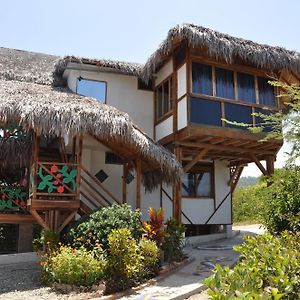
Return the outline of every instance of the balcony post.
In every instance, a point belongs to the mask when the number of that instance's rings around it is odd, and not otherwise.
[[[182,202],[181,187],[182,183],[180,179],[175,185],[173,189],[173,218],[174,218],[179,222],[181,222],[181,210],[182,212],[181,203]],[[181,162],[182,156],[182,148],[180,147],[175,147],[174,152],[178,161]]]

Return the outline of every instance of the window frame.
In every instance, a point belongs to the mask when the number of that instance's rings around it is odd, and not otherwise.
[[[268,78],[266,73],[262,72],[257,72],[246,69],[246,70],[241,67],[237,65],[226,65],[219,63],[214,62],[201,57],[191,56],[189,63],[189,84],[190,96],[197,98],[206,98],[210,100],[220,101],[225,102],[225,101],[237,104],[249,106],[253,107],[262,108],[267,107],[267,108],[275,111],[279,109],[279,102],[277,96],[277,91],[275,87],[273,87],[274,95],[275,99],[273,100],[275,105],[271,105],[261,104],[259,102],[258,77]],[[213,87],[212,96],[205,94],[198,93],[194,93],[192,90],[193,83],[192,78],[192,67],[193,63],[198,63],[211,66],[212,68],[212,83]],[[223,69],[233,71],[234,83],[233,81],[234,89],[234,99],[219,97],[216,94],[216,75],[215,68]],[[249,102],[238,99],[238,94],[237,73],[242,73],[250,75],[254,77],[255,98],[255,102]]]
[[[169,117],[173,114],[174,104],[175,99],[174,94],[174,79],[173,74],[172,74],[162,81],[156,86],[154,90],[155,114],[155,125],[160,123]],[[168,83],[169,92],[168,101],[168,111],[164,113],[164,86],[167,81]],[[159,118],[158,116],[158,91],[161,86],[162,88],[162,114]],[[172,85],[171,83],[172,80]]]
[[[91,79],[79,76],[78,78],[77,76],[76,85],[76,94],[80,95],[81,96],[93,98],[97,100],[100,104],[106,104],[107,102],[107,91],[108,85],[107,81],[94,79]],[[78,93],[78,81],[81,81],[79,80],[84,80],[96,82],[100,83],[104,83],[105,85],[105,98],[103,102],[102,102],[99,100],[91,96],[88,96],[81,94]]]
[[[190,196],[192,195],[187,196],[183,195],[181,191],[181,196],[182,198],[191,199],[196,199],[194,200],[203,199],[213,199],[215,202],[215,168],[214,163],[199,163],[194,166],[187,172],[184,174],[191,174],[189,173],[195,174],[199,174],[201,171],[206,173],[210,173],[210,180],[211,188],[210,195],[208,196],[196,196]],[[180,183],[183,185],[183,182]],[[183,162],[183,166],[185,165]],[[187,160],[186,165],[188,162]],[[183,189],[183,187],[180,188]]]

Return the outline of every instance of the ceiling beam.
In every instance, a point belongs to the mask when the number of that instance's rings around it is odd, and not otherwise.
[[[184,173],[188,172],[199,160],[201,160],[208,151],[208,149],[203,149],[186,165],[185,165],[183,169]]]

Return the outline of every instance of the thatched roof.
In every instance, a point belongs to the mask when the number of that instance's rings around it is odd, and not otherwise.
[[[111,143],[118,142],[132,147],[133,154],[143,157],[148,166],[148,171],[144,173],[144,184],[148,190],[153,189],[162,180],[168,183],[178,180],[182,170],[181,166],[174,156],[168,150],[156,143],[145,134],[135,125],[127,114],[120,111],[113,107],[100,103],[96,100],[91,98],[78,95],[73,93],[69,89],[58,88],[48,85],[43,85],[27,82],[8,80],[0,80],[0,123],[4,123],[12,119],[17,120],[27,129],[32,128],[44,135],[72,136],[78,133],[95,135],[101,139]],[[149,170],[149,164],[153,168]]]
[[[0,47],[0,80],[15,80],[20,81],[31,82],[39,84],[52,84],[53,80],[53,73],[55,65],[61,57],[50,55],[20,50],[11,49],[5,48]]]
[[[57,63],[55,67],[54,78],[58,79],[58,83],[60,78],[61,78],[64,71],[69,63],[73,63],[96,66],[98,71],[112,72],[115,73],[126,75],[134,76],[138,77],[140,75],[143,64],[127,62],[102,59],[95,59],[79,57],[71,56],[65,56],[64,58],[60,59]]]
[[[141,76],[144,81],[148,81],[167,55],[171,54],[174,46],[174,42],[178,43],[184,41],[191,47],[205,47],[210,57],[217,59],[222,59],[229,63],[239,63],[243,62],[254,66],[258,68],[264,68],[270,70],[285,70],[294,71],[300,74],[300,54],[295,51],[290,51],[280,47],[275,47],[263,44],[256,43],[252,41],[227,35],[211,29],[191,24],[181,24],[170,29],[166,38],[160,45],[158,49],[150,56],[143,68]]]

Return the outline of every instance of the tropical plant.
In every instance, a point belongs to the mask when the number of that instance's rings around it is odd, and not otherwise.
[[[46,250],[48,252],[52,252],[56,250],[59,246],[60,236],[58,232],[50,230],[42,230],[39,237],[33,240],[33,250],[37,252],[40,251]]]
[[[142,266],[142,259],[137,242],[132,236],[130,230],[126,228],[112,230],[108,237],[108,250],[109,256],[108,256],[107,279],[106,292],[109,293],[118,291],[123,290],[131,286],[133,286],[136,278],[141,272]]]
[[[103,277],[105,273],[106,261],[103,254],[98,248],[94,251],[88,251],[83,247],[76,249],[72,248],[69,246],[62,246],[52,253],[47,253],[42,259],[41,264],[43,272],[43,279],[48,282],[54,282],[80,286],[92,286],[95,282]]]
[[[147,222],[144,222],[143,225],[144,237],[145,237],[156,242],[159,247],[161,246],[163,241],[164,235],[164,211],[161,207],[157,209],[157,210],[151,207],[148,210],[149,219],[151,219]]]
[[[144,238],[140,240],[139,245],[139,249],[141,257],[142,263],[141,275],[144,277],[150,277],[157,274],[159,269],[159,265],[160,251],[157,245],[156,246],[156,242]]]
[[[235,247],[235,250],[241,252],[241,259],[233,269],[217,265],[212,276],[203,281],[209,288],[210,299],[290,299],[292,300],[300,298],[300,275],[299,271],[300,253],[300,233],[293,234],[285,232],[280,236],[274,236],[267,234],[262,236],[250,237],[246,238],[246,242],[241,246]]]
[[[290,166],[276,171],[274,175],[269,180],[271,185],[263,192],[265,197],[264,204],[264,208],[262,211],[262,221],[268,230],[273,233],[278,233],[287,230],[295,232],[299,230],[299,224],[298,224],[300,212],[300,167],[296,166]]]
[[[108,246],[107,236],[111,233],[113,229],[127,228],[131,233],[132,237],[137,240],[139,239],[142,233],[140,218],[141,214],[139,210],[133,211],[130,206],[126,204],[120,205],[115,204],[109,207],[102,208],[92,214],[87,218],[80,221],[70,230],[67,236],[67,241],[78,247],[84,246],[88,249],[93,249],[99,242],[106,250]]]
[[[162,248],[164,251],[164,257],[167,262],[180,261],[181,261],[184,255],[183,252],[183,248],[184,244],[183,243],[185,228],[185,226],[177,221],[176,219],[171,219],[167,221],[166,225],[164,242],[162,246]]]

